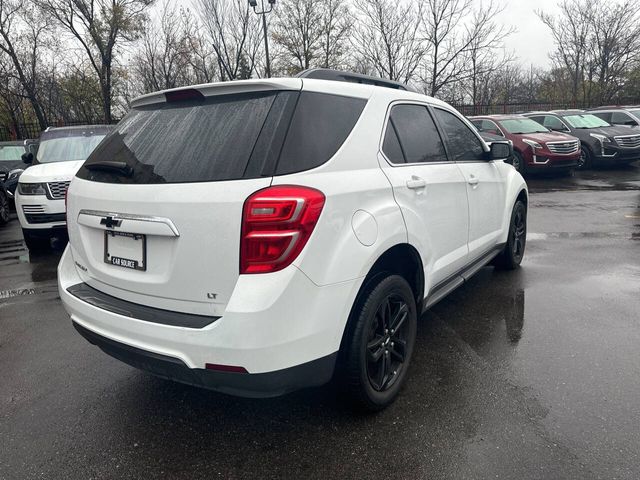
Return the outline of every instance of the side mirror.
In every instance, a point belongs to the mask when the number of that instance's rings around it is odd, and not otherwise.
[[[24,164],[31,165],[33,162],[34,158],[33,153],[29,152],[30,153],[23,153],[21,157]]]
[[[489,158],[491,160],[503,160],[508,158],[513,155],[513,148],[511,143],[506,141],[496,141],[491,143],[490,147]]]

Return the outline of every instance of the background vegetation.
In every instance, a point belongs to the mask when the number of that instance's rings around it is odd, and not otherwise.
[[[280,0],[268,18],[273,75],[290,75],[311,67],[347,69],[407,82],[426,93],[464,107],[465,113],[489,106],[508,106],[550,104],[578,107],[640,100],[640,1],[560,0],[560,13],[554,16],[539,12],[533,20],[554,37],[555,47],[549,68],[531,65],[513,55],[508,40],[514,30],[497,21],[503,6],[492,0],[425,0],[420,2],[385,0]],[[131,99],[142,93],[184,85],[264,76],[265,69],[262,25],[245,0],[193,0],[187,3],[176,0],[0,0],[0,124],[24,137],[20,125],[32,123],[39,129],[62,123],[112,122],[124,113]]]

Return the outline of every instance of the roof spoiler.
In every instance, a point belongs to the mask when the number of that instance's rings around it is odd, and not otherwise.
[[[403,83],[373,76],[331,69],[320,68],[306,69],[295,76],[299,78],[327,80],[363,84],[378,86],[399,90],[410,91],[418,93],[415,89]]]

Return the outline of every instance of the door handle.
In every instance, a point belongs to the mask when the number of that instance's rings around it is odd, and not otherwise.
[[[472,175],[471,175],[468,181],[468,184],[474,187],[478,185],[479,181],[479,179]]]
[[[407,180],[406,184],[407,188],[412,189],[418,189],[425,188],[426,186],[426,181],[423,179],[414,175],[414,176],[411,177],[411,180]]]

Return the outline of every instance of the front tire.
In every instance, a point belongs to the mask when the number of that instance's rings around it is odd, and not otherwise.
[[[593,156],[589,148],[582,144],[581,149],[581,154],[576,168],[579,170],[584,170],[588,169],[592,167],[593,160]]]
[[[396,275],[389,275],[373,286],[352,312],[354,323],[345,345],[346,351],[344,356],[343,389],[346,394],[357,407],[371,411],[378,411],[390,405],[395,399],[405,380],[415,342],[417,327],[417,316],[415,299],[412,289],[403,277]]]
[[[9,220],[10,211],[9,202],[7,197],[3,191],[0,191],[0,225],[5,225]]]
[[[500,254],[495,259],[493,263],[498,269],[511,270],[518,268],[523,258],[526,245],[527,221],[527,208],[523,201],[518,200],[514,206],[512,213],[507,241],[506,245]]]
[[[513,159],[512,164],[515,169],[522,175],[524,175],[526,171],[526,167],[524,159],[520,153],[516,151],[514,151]]]

